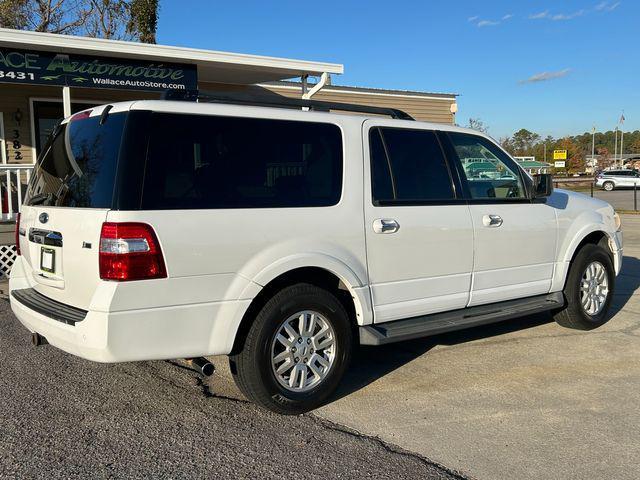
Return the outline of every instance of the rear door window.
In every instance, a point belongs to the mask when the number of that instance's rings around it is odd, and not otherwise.
[[[340,128],[332,124],[249,118],[153,113],[142,198],[142,209],[181,209],[311,207],[330,206],[339,202],[342,186],[342,138]]]
[[[112,205],[115,177],[121,140],[127,113],[115,113],[107,116],[101,125],[99,116],[81,116],[57,127],[44,148],[29,185],[25,200],[26,205],[45,205],[65,207],[110,208]]]

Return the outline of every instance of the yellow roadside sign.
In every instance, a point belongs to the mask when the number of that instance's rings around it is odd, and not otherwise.
[[[554,150],[553,155],[553,159],[556,160],[566,160],[567,158],[567,150]]]

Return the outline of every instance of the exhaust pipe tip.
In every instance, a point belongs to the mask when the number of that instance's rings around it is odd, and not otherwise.
[[[199,357],[195,358],[191,358],[186,360],[196,371],[204,376],[210,376],[214,374],[215,368],[213,364],[204,357]]]
[[[47,345],[48,343],[47,339],[43,336],[35,332],[33,332],[31,338],[32,344],[37,347],[38,346]]]

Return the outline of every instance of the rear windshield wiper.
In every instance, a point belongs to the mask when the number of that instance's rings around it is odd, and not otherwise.
[[[51,193],[41,193],[35,195],[30,199],[29,204],[31,205],[35,205],[44,204],[45,202],[49,203],[53,198],[53,194]]]

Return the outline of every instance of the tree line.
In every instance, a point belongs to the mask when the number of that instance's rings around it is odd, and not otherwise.
[[[578,135],[555,138],[551,136],[543,137],[537,133],[522,128],[512,135],[498,139],[502,146],[511,154],[515,156],[535,156],[537,161],[544,161],[546,148],[546,161],[553,163],[553,150],[567,150],[567,170],[571,173],[584,172],[586,165],[586,158],[592,154],[592,133],[588,132]],[[626,154],[640,153],[640,130],[624,132],[624,141],[621,152],[621,132],[612,130],[595,133],[595,154],[600,155],[598,168],[605,168],[612,165],[614,161],[614,153],[616,149],[616,134],[617,136],[617,152]],[[479,119],[470,119],[467,126],[487,133],[487,126]]]
[[[0,0],[0,27],[41,32],[76,35],[122,40],[132,40],[148,43],[156,43],[156,35],[159,5],[159,0]]]

